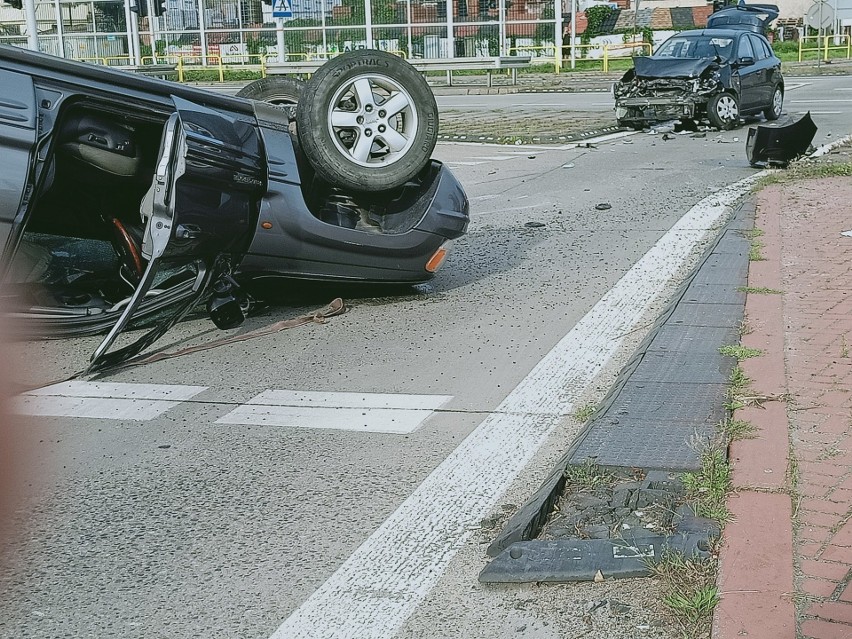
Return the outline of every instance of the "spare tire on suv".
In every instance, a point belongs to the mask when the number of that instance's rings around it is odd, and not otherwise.
[[[303,152],[319,176],[336,186],[357,191],[380,191],[396,188],[414,177],[429,161],[437,140],[438,128],[438,111],[434,96],[425,80],[414,67],[395,55],[375,50],[361,50],[343,54],[328,61],[312,77],[303,91],[311,99],[299,101],[296,111],[297,133]]]

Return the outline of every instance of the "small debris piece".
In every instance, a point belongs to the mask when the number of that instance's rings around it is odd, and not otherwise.
[[[591,613],[607,605],[608,601],[609,600],[603,599],[597,602],[589,602],[587,605],[587,613]]]
[[[608,210],[612,208],[610,203],[599,203],[594,207],[598,210]]]
[[[587,148],[592,149],[597,148],[597,145],[589,142],[579,142],[577,145],[578,148]]]
[[[525,222],[525,227],[532,228],[540,228],[545,226],[545,224],[540,222],[535,221],[531,221],[526,223]]]
[[[661,140],[668,141],[676,138],[673,136],[668,133],[664,133]]]
[[[706,138],[706,132],[697,132],[690,135],[691,138]]]
[[[623,602],[616,600],[609,600],[609,607],[611,612],[615,614],[625,614],[630,612],[630,606]]]
[[[600,583],[604,581],[604,577],[601,571],[599,569],[595,574],[594,578],[594,582],[596,583]]]
[[[840,232],[841,236],[848,237],[852,237],[852,230],[849,230],[847,231]]]
[[[565,168],[568,169],[576,167],[574,163],[565,163],[567,164],[563,164],[561,168]]]
[[[528,158],[529,159],[536,159],[536,155],[531,155],[527,156]]]

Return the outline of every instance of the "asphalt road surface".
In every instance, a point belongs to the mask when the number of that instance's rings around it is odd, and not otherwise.
[[[435,153],[455,170],[471,197],[472,224],[432,283],[405,291],[336,289],[281,290],[279,301],[236,331],[251,330],[344,296],[350,310],[328,321],[181,358],[121,371],[82,386],[63,388],[60,399],[28,394],[20,400],[25,416],[17,426],[31,476],[27,493],[12,523],[24,531],[12,545],[11,565],[0,581],[4,603],[1,637],[278,637],[559,637],[585,628],[557,606],[534,603],[557,592],[570,600],[577,590],[487,589],[476,584],[491,531],[482,529],[482,519],[505,516],[530,495],[580,427],[571,416],[579,407],[599,400],[671,291],[721,224],[728,205],[747,192],[756,171],[748,166],[744,150],[746,127],[702,137],[618,133],[589,147],[440,144]],[[810,110],[820,129],[815,143],[831,142],[852,130],[852,93],[847,78],[794,78],[784,108],[791,117]],[[11,366],[25,382],[45,382],[81,368],[97,338],[20,345]],[[439,97],[441,107],[478,109],[605,109],[605,94]],[[158,346],[203,342],[219,336],[208,320],[196,316],[170,331]]]

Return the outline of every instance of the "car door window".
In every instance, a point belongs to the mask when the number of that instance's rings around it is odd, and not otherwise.
[[[769,53],[764,43],[758,38],[753,36],[749,36],[756,60],[764,60],[769,57]]]
[[[738,57],[741,58],[749,57],[754,58],[755,54],[750,41],[750,37],[744,35],[740,40],[739,48],[738,53]]]

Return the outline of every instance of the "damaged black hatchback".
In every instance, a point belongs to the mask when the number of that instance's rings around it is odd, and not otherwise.
[[[766,27],[779,13],[774,5],[739,5],[711,14],[706,29],[681,32],[666,40],[652,56],[634,58],[634,65],[613,88],[616,116],[619,125],[639,129],[650,123],[676,119],[696,120],[707,119],[712,126],[726,131],[738,125],[741,116],[763,114],[767,120],[777,120],[782,113],[784,90],[781,64],[763,33]]]

